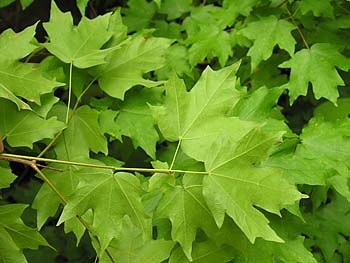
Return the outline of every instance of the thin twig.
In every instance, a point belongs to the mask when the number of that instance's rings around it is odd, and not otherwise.
[[[2,153],[0,155],[0,160],[2,156],[3,157],[9,157],[27,160],[36,161],[50,162],[55,163],[70,165],[86,167],[105,169],[108,169],[116,172],[117,171],[139,172],[160,173],[167,173],[165,174],[174,173],[185,173],[198,174],[207,175],[208,173],[209,172],[204,172],[187,170],[165,169],[140,168],[118,167],[115,166],[101,165],[86,163],[79,162],[75,162],[63,160],[52,159],[46,158],[41,158],[30,156],[19,155]]]
[[[67,199],[55,186],[38,167],[38,166],[35,161],[36,160],[28,160],[21,158],[6,156],[2,154],[0,157],[0,159],[24,164],[30,167],[36,171],[40,176],[43,180],[55,193],[61,200],[64,205],[68,203]],[[97,236],[94,232],[92,228],[90,226],[81,216],[77,215],[76,217],[92,236],[100,246],[100,242]],[[110,252],[106,249],[105,251],[112,263],[116,263],[116,262],[113,258]]]
[[[310,49],[309,45],[306,40],[304,35],[296,22],[293,15],[289,10],[287,6],[286,9],[291,19],[293,24],[295,25],[298,32],[304,44],[307,49]]]

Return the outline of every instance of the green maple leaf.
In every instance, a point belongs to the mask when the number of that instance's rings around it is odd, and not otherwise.
[[[148,239],[145,240],[143,237],[142,230],[134,225],[126,215],[123,219],[123,223],[122,227],[121,232],[118,238],[112,241],[108,249],[110,252],[113,258],[117,259],[119,263],[127,263],[131,262],[136,263],[157,263],[162,262],[167,259],[170,255],[171,251],[174,246],[174,242],[170,240],[166,240],[160,239],[156,240]],[[110,262],[110,260],[104,256],[105,257],[100,258],[102,262]]]
[[[38,231],[27,226],[22,222],[21,216],[23,212],[27,205],[19,204],[11,204],[9,205],[4,205],[0,206],[0,256],[1,254],[0,262],[20,262],[26,263],[27,261],[22,252],[24,248],[34,249],[38,249],[39,245],[45,246],[49,246],[46,240],[40,235]]]
[[[142,85],[148,87],[153,87],[159,85],[161,82],[144,79],[143,74],[163,67],[165,63],[164,54],[165,50],[169,47],[172,41],[164,38],[157,38],[138,35],[126,43],[118,50],[117,50],[110,55],[106,64],[101,66],[97,67],[96,72],[101,89],[111,96],[116,98],[123,99],[125,91],[136,85]]]
[[[261,237],[267,240],[282,242],[282,241],[269,226],[266,217],[259,211],[253,207],[253,204],[268,211],[279,215],[280,211],[285,205],[292,204],[304,196],[298,192],[296,188],[287,182],[282,176],[281,171],[257,165],[268,157],[268,151],[276,141],[279,141],[281,134],[276,133],[270,134],[262,133],[257,127],[248,133],[235,145],[229,145],[225,141],[222,143],[218,142],[213,144],[211,153],[207,155],[206,165],[206,169],[210,174],[203,179],[203,193],[209,207],[219,227],[223,224],[224,216],[226,212],[243,231],[249,240],[253,243],[256,237]]]
[[[9,187],[12,182],[18,177],[16,176],[12,173],[10,168],[1,166],[1,162],[0,165],[0,189]]]
[[[183,186],[176,186],[165,193],[157,207],[156,213],[156,217],[165,218],[169,218],[172,224],[172,239],[180,243],[187,258],[192,261],[192,243],[195,239],[197,231],[200,228],[209,235],[214,233],[217,231],[217,227],[202,195],[202,178],[197,175],[188,175],[183,178]]]
[[[31,109],[29,105],[21,100],[17,97],[8,89],[2,84],[0,82],[0,97],[7,99],[15,103],[16,104],[18,109]]]
[[[41,229],[49,217],[53,217],[57,212],[57,210],[63,201],[57,196],[47,184],[43,184],[40,189],[36,195],[34,200],[32,204],[32,207],[37,210],[37,225],[38,229]],[[48,170],[42,170],[45,175],[59,191],[63,196],[68,196],[75,191],[79,181],[77,174],[81,169],[72,166],[58,165],[54,165],[52,166],[59,169],[63,169],[63,172],[58,175],[57,176],[57,172]],[[85,160],[80,159],[80,161],[92,161],[90,160]]]
[[[126,99],[121,105],[121,107],[115,121],[120,130],[122,135],[125,135],[131,138],[135,147],[140,146],[149,155],[154,159],[156,159],[156,144],[159,139],[158,133],[155,128],[155,122],[152,116],[152,113],[147,103],[154,104],[160,101],[162,89],[153,88],[152,90],[144,89],[140,92],[131,92]]]
[[[228,33],[219,29],[214,25],[208,25],[205,27],[201,27],[198,32],[194,35],[187,38],[185,42],[187,44],[192,44],[189,50],[189,59],[192,66],[196,65],[198,61],[202,60],[208,56],[218,57],[220,64],[222,67],[227,63],[228,57],[232,55],[232,51],[230,37]]]
[[[303,0],[299,2],[298,1],[298,6],[300,9],[302,14],[304,15],[308,12],[311,11],[314,15],[315,16],[323,16],[333,18],[334,16],[333,11],[334,9],[329,0],[321,1],[307,0]]]
[[[188,46],[190,46],[189,51],[189,58],[191,66],[194,66],[198,61],[208,57],[209,61],[214,57],[218,57],[221,66],[224,66],[229,56],[232,55],[231,41],[228,33],[223,30],[226,26],[225,22],[222,18],[224,11],[220,8],[209,5],[195,8],[192,10],[191,15],[184,20],[182,26],[186,31],[188,36],[184,43]]]
[[[113,174],[113,172],[108,170],[88,169],[81,175],[78,187],[70,197],[62,213],[58,223],[62,223],[78,215],[82,216],[87,210],[92,209],[94,213],[92,227],[97,234],[101,244],[101,252],[105,250],[113,238],[118,237],[123,217],[127,214],[135,226],[142,230],[142,235],[146,237],[150,236],[151,227],[149,227],[147,217],[143,209],[140,196],[142,192],[139,181],[134,175],[127,173],[119,173]]]
[[[9,145],[14,147],[25,146],[32,148],[34,142],[36,142],[45,138],[53,138],[55,134],[62,130],[66,126],[61,122],[54,117],[46,120],[40,117],[31,111],[26,110],[18,111],[15,105],[11,102],[6,100],[0,99],[0,131],[3,137],[3,139],[7,141]]]
[[[124,13],[123,22],[127,25],[128,29],[128,32],[138,31],[144,28],[148,27],[149,24],[156,11],[157,7],[155,3],[153,2],[149,2],[145,0],[130,0],[127,2],[128,8],[123,8],[122,11],[123,15]]]
[[[339,95],[337,88],[339,85],[343,86],[344,82],[337,71],[335,67],[345,71],[350,68],[350,60],[339,53],[332,45],[324,43],[318,43],[313,45],[310,49],[304,49],[299,51],[289,60],[282,63],[279,67],[284,68],[291,68],[291,73],[289,82],[284,86],[289,90],[290,102],[294,102],[299,95],[305,96],[307,92],[309,82],[312,82],[313,91],[316,99],[320,99],[322,97],[326,98],[335,103]]]
[[[183,252],[180,247],[175,248],[171,255],[170,260],[169,258],[169,263],[213,263],[211,262],[220,263],[224,263],[228,262],[233,259],[234,253],[233,248],[227,245],[219,246],[214,242],[209,240],[202,242],[194,242],[193,245],[192,260],[190,261]]]
[[[318,118],[313,118],[304,129],[300,137],[302,141],[298,146],[296,150],[296,154],[306,159],[312,160],[318,163],[327,171],[333,171],[328,175],[334,175],[327,179],[327,182],[334,186],[335,189],[349,200],[350,200],[350,191],[347,185],[348,178],[350,177],[350,170],[346,164],[347,161],[350,156],[350,142],[349,137],[350,121],[349,119],[341,120],[334,122],[326,122]]]
[[[44,78],[41,73],[37,64],[17,62],[32,52],[37,47],[31,43],[35,33],[36,24],[18,33],[14,33],[11,29],[4,31],[0,36],[0,48],[2,51],[0,55],[0,96],[15,102],[19,109],[31,109],[28,105],[20,100],[17,96],[22,97],[29,101],[33,101],[38,104],[40,104],[40,95],[51,92],[56,87],[62,86],[64,84]]]
[[[294,47],[296,42],[290,32],[296,28],[294,25],[284,20],[280,20],[275,16],[270,16],[268,17],[262,17],[259,21],[253,22],[248,23],[247,27],[241,30],[240,33],[250,39],[255,41],[250,48],[247,55],[251,57],[251,71],[253,72],[258,65],[262,60],[266,60],[271,57],[274,46],[278,44],[280,48],[286,50],[292,57],[294,53]]]
[[[0,36],[0,48],[2,51],[0,55],[0,60],[3,64],[3,61],[8,61],[13,62],[18,60],[30,54],[37,46],[36,46],[30,42],[34,38],[36,26],[38,24],[34,24],[34,25],[27,27],[22,31],[16,34],[12,29],[8,29],[2,32]]]
[[[303,230],[314,242],[314,246],[320,249],[324,257],[326,262],[331,262],[335,257],[336,249],[340,252],[341,238],[350,236],[349,211],[350,206],[348,200],[337,194],[333,194],[330,199],[330,202],[312,214],[305,214],[303,215],[307,223]],[[349,253],[346,251],[344,257]]]
[[[78,108],[73,116],[71,121],[67,129],[63,132],[63,136],[58,140],[55,149],[56,152],[61,159],[72,160],[75,158],[83,157],[88,158],[90,150],[96,153],[100,152],[108,154],[107,141],[100,129],[98,121],[99,116],[99,112],[93,109],[86,105],[83,106]],[[59,111],[64,114],[66,110],[66,106],[62,106],[61,104],[55,108]]]
[[[82,16],[86,15],[85,14],[85,10],[88,4],[89,0],[77,0],[76,3],[79,10]]]
[[[166,86],[166,98],[163,106],[154,107],[155,116],[160,130],[165,138],[170,141],[179,141],[182,150],[191,157],[204,162],[209,175],[204,177],[203,184],[203,194],[218,226],[222,225],[225,213],[230,215],[252,242],[258,237],[276,241],[282,241],[268,225],[268,221],[261,212],[255,209],[252,205],[256,205],[270,212],[278,214],[284,205],[291,204],[303,197],[295,188],[284,180],[279,171],[269,168],[259,167],[259,163],[268,157],[268,152],[272,145],[281,139],[281,133],[269,134],[262,133],[257,124],[226,116],[228,112],[238,101],[240,94],[235,88],[235,79],[234,74],[237,69],[237,64],[215,72],[207,68],[203,73],[200,79],[190,92],[186,92],[183,82],[175,78],[171,79]]]
[[[53,1],[51,5],[51,10],[50,21],[43,24],[49,36],[51,42],[43,44],[48,51],[53,54],[65,63],[73,63],[73,65],[79,68],[86,68],[105,63],[105,56],[115,49],[107,49],[101,50],[100,48],[111,38],[113,33],[108,30],[109,21],[111,13],[100,16],[92,20],[88,20],[84,15],[78,26],[74,26],[71,15],[68,13],[62,13]]]
[[[159,13],[167,14],[168,18],[168,20],[172,20],[181,17],[181,15],[192,10],[192,1],[190,0],[163,0],[161,4],[159,11]]]

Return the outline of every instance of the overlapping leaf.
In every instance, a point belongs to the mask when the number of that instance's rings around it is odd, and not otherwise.
[[[267,17],[262,17],[259,21],[253,22],[248,23],[247,27],[241,30],[242,34],[250,39],[255,40],[247,55],[251,57],[251,70],[254,71],[258,64],[263,60],[267,60],[272,54],[274,46],[278,44],[280,48],[286,50],[292,57],[294,53],[294,46],[296,42],[290,32],[296,28],[293,24],[284,20],[280,20],[275,16],[271,16]]]
[[[127,173],[119,173],[113,174],[113,172],[108,170],[90,169],[83,172],[78,187],[71,196],[60,217],[59,223],[62,223],[78,215],[83,215],[87,210],[92,209],[94,214],[93,221],[93,227],[98,235],[102,252],[106,249],[112,239],[118,237],[123,217],[127,214],[133,223],[141,230],[144,237],[149,237],[151,229],[147,221],[147,217],[143,209],[140,196],[142,192],[139,180],[131,174]]]
[[[55,134],[62,130],[65,126],[63,122],[58,121],[57,118],[53,117],[46,120],[40,117],[31,111],[26,110],[18,111],[16,105],[9,101],[0,98],[0,131],[3,137],[8,143],[10,145],[14,147],[25,146],[32,148],[34,142],[36,142],[45,138],[53,138]]]
[[[101,50],[101,47],[111,38],[113,33],[108,30],[109,21],[111,13],[100,16],[92,20],[88,20],[84,15],[78,26],[74,26],[72,16],[68,13],[62,13],[53,0],[51,6],[50,22],[44,23],[44,27],[48,34],[51,42],[44,44],[44,45],[49,51],[65,63],[73,63],[73,65],[79,68],[86,68],[105,63],[105,57],[114,49],[107,49]]]
[[[136,85],[142,85],[148,87],[153,87],[159,85],[159,82],[143,78],[143,74],[144,74],[162,67],[165,63],[164,54],[165,50],[169,47],[172,41],[164,38],[157,38],[139,35],[138,35],[123,45],[121,49],[115,51],[108,58],[107,64],[97,67],[96,73],[99,77],[98,80],[101,87],[106,93],[113,97],[121,99],[124,99],[124,94],[127,90]]]
[[[136,263],[157,263],[162,262],[168,258],[172,249],[174,245],[174,241],[161,239],[155,240],[149,239],[149,238],[145,240],[140,229],[141,228],[136,227],[126,215],[123,219],[123,226],[119,237],[115,240],[113,240],[108,248],[113,258],[118,259],[118,262],[125,263],[133,262]],[[102,262],[110,262],[106,255],[101,258]]]
[[[268,221],[263,214],[253,206],[257,206],[273,213],[279,214],[284,205],[291,204],[303,197],[295,188],[284,180],[279,171],[269,168],[259,166],[260,162],[268,157],[268,152],[273,144],[281,140],[281,133],[267,134],[263,133],[256,124],[225,116],[231,107],[239,100],[239,94],[234,85],[235,79],[234,74],[237,64],[215,72],[209,69],[204,72],[201,78],[188,94],[185,89],[182,82],[175,78],[166,85],[166,97],[164,106],[154,108],[160,130],[166,139],[172,141],[178,140],[182,150],[191,157],[204,162],[208,175],[203,178],[203,193],[208,206],[218,226],[221,227],[226,213],[231,217],[253,243],[256,237],[262,237],[267,240],[282,241],[268,225]]]
[[[107,146],[107,141],[99,127],[98,120],[99,116],[99,112],[86,105],[77,109],[68,127],[64,132],[62,137],[58,141],[55,150],[57,154],[61,159],[72,160],[82,157],[89,158],[89,152],[90,150],[96,153],[101,152],[107,154],[108,151]],[[66,106],[59,105],[55,108],[58,115],[65,114]]]
[[[41,73],[38,65],[30,63],[22,63],[17,61],[33,52],[32,51],[37,47],[31,43],[35,33],[36,24],[18,33],[14,33],[11,29],[4,31],[0,36],[0,48],[2,51],[0,55],[0,96],[15,102],[19,109],[29,109],[30,107],[15,96],[22,97],[29,101],[32,101],[40,105],[40,95],[51,92],[56,87],[62,86],[64,84],[44,78]]]
[[[49,246],[46,240],[40,235],[38,231],[27,226],[22,222],[21,216],[23,212],[27,205],[19,204],[11,204],[9,205],[4,205],[0,206],[0,256],[1,254],[0,261],[3,262],[15,262],[26,263],[27,261],[22,252],[23,248],[37,249],[39,245],[44,246]]]
[[[209,235],[214,233],[217,231],[217,227],[202,195],[202,178],[198,175],[185,175],[184,179],[184,186],[176,186],[171,190],[166,193],[158,205],[156,213],[156,217],[165,218],[169,218],[172,224],[172,238],[180,243],[187,258],[192,260],[192,243],[195,239],[197,231],[200,228]]]
[[[339,95],[337,88],[339,86],[343,86],[344,82],[335,68],[337,67],[342,70],[347,71],[350,67],[350,59],[348,59],[339,53],[335,47],[329,44],[323,43],[319,44],[315,44],[309,49],[303,49],[297,52],[294,57],[280,65],[281,68],[291,68],[291,73],[289,82],[284,86],[289,90],[290,102],[293,103],[299,95],[305,96],[307,92],[309,81],[312,85],[314,94],[316,99],[323,97],[335,103]]]

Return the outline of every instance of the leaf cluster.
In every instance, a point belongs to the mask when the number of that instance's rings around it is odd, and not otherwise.
[[[38,21],[19,30],[6,29],[0,35],[0,262],[59,262],[63,260],[71,262],[201,263],[258,262],[314,263],[350,262],[350,232],[349,218],[350,201],[350,125],[349,72],[350,2],[343,0],[249,0],[245,1],[227,0],[195,1],[185,0],[161,0],[97,1],[77,0],[73,6],[51,0],[48,21]],[[37,1],[0,1],[0,7],[5,9],[21,5],[26,13]]]

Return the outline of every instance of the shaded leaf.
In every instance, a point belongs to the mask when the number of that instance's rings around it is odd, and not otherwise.
[[[160,68],[165,65],[164,53],[172,41],[168,39],[163,38],[145,37],[147,36],[138,35],[123,45],[121,49],[115,51],[112,55],[108,57],[108,61],[105,65],[97,67],[96,71],[99,76],[98,80],[102,90],[106,92],[109,95],[116,98],[123,99],[124,97],[124,93],[132,87],[136,85],[142,85],[148,87],[153,87],[158,85],[161,83],[159,82],[143,78],[143,74]]]
[[[248,23],[247,27],[240,31],[243,35],[249,38],[255,40],[247,55],[251,57],[251,71],[253,72],[259,63],[263,60],[267,60],[272,54],[274,46],[278,44],[280,48],[286,50],[292,57],[294,53],[294,47],[296,42],[290,32],[296,28],[293,24],[284,20],[280,20],[275,16],[271,16],[267,17],[262,17],[259,21],[253,22]]]
[[[339,53],[336,48],[329,44],[318,43],[313,45],[310,49],[303,49],[299,51],[289,60],[282,63],[279,67],[284,68],[291,68],[290,80],[285,86],[289,91],[290,103],[293,103],[299,95],[305,96],[307,92],[309,82],[311,82],[316,99],[323,97],[335,103],[339,95],[336,87],[345,85],[335,67],[337,67],[345,71],[350,68],[350,59],[348,59]]]
[[[13,147],[26,146],[32,148],[34,142],[36,142],[45,138],[53,138],[55,134],[62,130],[65,126],[63,122],[57,121],[57,118],[53,117],[46,120],[40,117],[31,111],[24,110],[18,111],[16,106],[11,102],[6,100],[0,99],[0,131],[3,137],[3,139],[7,141],[9,145]]]
[[[37,249],[39,245],[46,246],[50,246],[47,242],[36,230],[29,227],[24,224],[21,218],[23,212],[27,205],[19,204],[11,204],[9,205],[4,205],[0,206],[0,248],[1,262],[27,262],[24,256],[22,251],[24,248]]]

